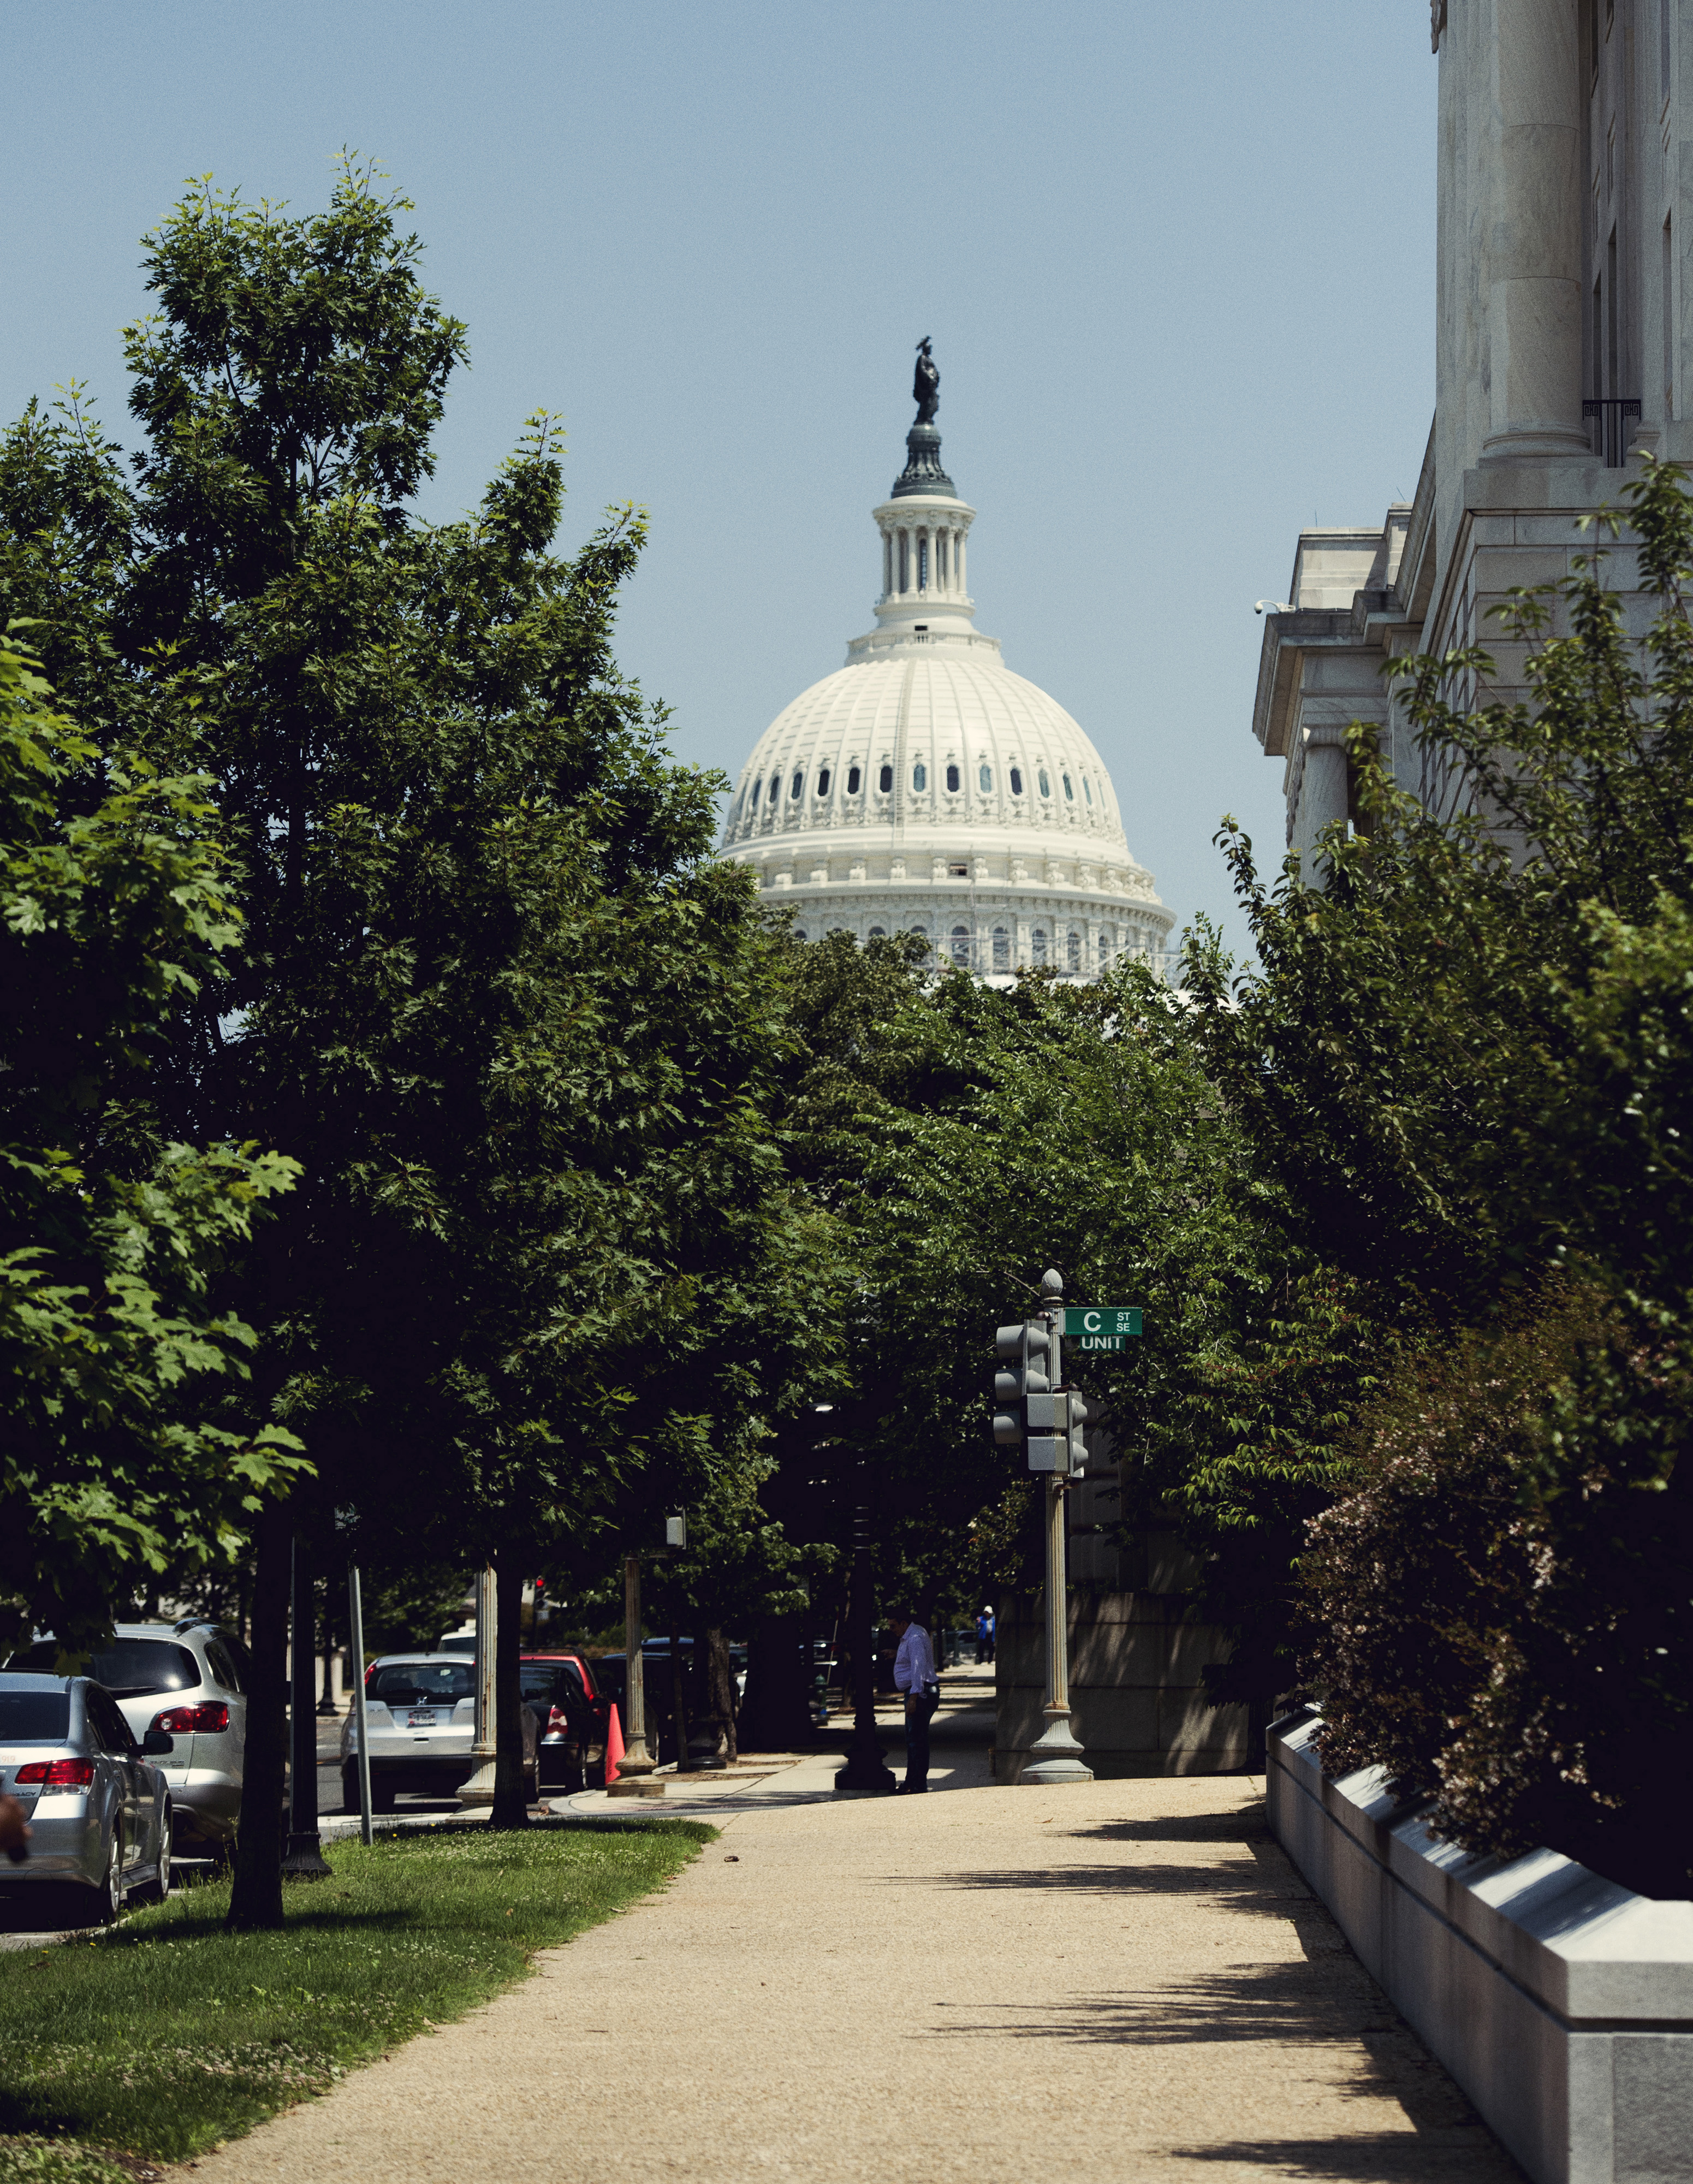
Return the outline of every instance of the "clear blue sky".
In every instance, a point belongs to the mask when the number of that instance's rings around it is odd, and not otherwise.
[[[979,514],[970,550],[978,627],[1003,639],[1008,664],[1051,691],[1094,738],[1117,782],[1130,843],[1182,921],[1205,909],[1240,933],[1211,834],[1228,810],[1280,856],[1280,770],[1250,739],[1261,596],[1283,596],[1300,524],[1372,521],[1413,489],[1433,400],[1434,72],[1423,0],[1024,0],[585,5],[291,0],[289,6],[8,3],[1,12],[8,91],[0,417],[74,376],[92,382],[109,426],[127,432],[119,327],[146,309],[136,243],[197,174],[315,209],[343,143],[376,158],[415,202],[431,284],[470,327],[473,368],[455,384],[426,513],[471,504],[534,408],[561,412],[570,432],[568,545],[613,501],[645,504],[653,542],[621,615],[621,663],[674,708],[677,751],[732,773],[773,716],[868,626],[880,568],[869,512],[901,466],[913,344],[934,337],[947,465]]]

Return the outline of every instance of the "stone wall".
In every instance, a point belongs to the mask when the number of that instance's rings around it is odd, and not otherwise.
[[[1314,1751],[1315,1719],[1289,1717],[1269,1731],[1267,1806],[1271,1830],[1328,1908],[1362,1963],[1536,2184],[1693,2184],[1693,1903],[1648,1901],[1544,1847],[1512,1859],[1471,1856],[1431,1834],[1422,1822],[1428,1800],[1404,1800],[1376,1769],[1326,1778]]]
[[[1070,1494],[1070,1685],[1072,1726],[1095,1774],[1101,1777],[1238,1771],[1261,1764],[1245,1706],[1211,1707],[1206,1702],[1202,1673],[1206,1663],[1227,1658],[1228,1643],[1216,1626],[1184,1620],[1196,1566],[1172,1532],[1131,1534],[1124,1545],[1116,1529],[1117,1478],[1106,1469]],[[993,1770],[997,1780],[1014,1782],[1042,1727],[1045,1667],[1042,1598],[1037,1593],[1022,1597],[1007,1595],[1000,1603],[996,1654],[996,1724]]]

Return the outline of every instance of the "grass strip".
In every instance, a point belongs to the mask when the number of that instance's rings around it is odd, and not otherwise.
[[[124,2159],[182,2160],[242,2132],[426,2029],[457,2018],[525,1975],[536,1951],[563,1943],[666,1882],[718,1831],[701,1823],[554,1821],[514,1833],[458,1828],[329,1847],[332,1878],[287,1886],[283,1930],[234,1936],[223,1930],[229,1881],[198,1884],[106,1930],[34,1953],[0,1955],[0,2184],[115,2184]]]

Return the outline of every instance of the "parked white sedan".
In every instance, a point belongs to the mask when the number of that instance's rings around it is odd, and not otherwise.
[[[381,1656],[366,1671],[365,1685],[373,1809],[392,1812],[398,1794],[409,1791],[440,1797],[453,1795],[474,1770],[476,1663],[459,1654],[429,1653]],[[357,1715],[350,1710],[342,1724],[340,1751],[344,1807],[353,1812],[359,1808]],[[522,1709],[526,1775],[532,1797],[537,1791],[538,1730],[534,1715],[527,1706]]]

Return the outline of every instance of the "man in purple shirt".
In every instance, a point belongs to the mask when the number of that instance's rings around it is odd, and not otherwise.
[[[889,1618],[898,1642],[893,1671],[894,1685],[905,1696],[907,1760],[905,1776],[895,1793],[920,1793],[927,1791],[930,1723],[938,1702],[938,1683],[928,1635],[922,1626],[914,1622],[909,1608],[902,1606],[893,1609]]]

